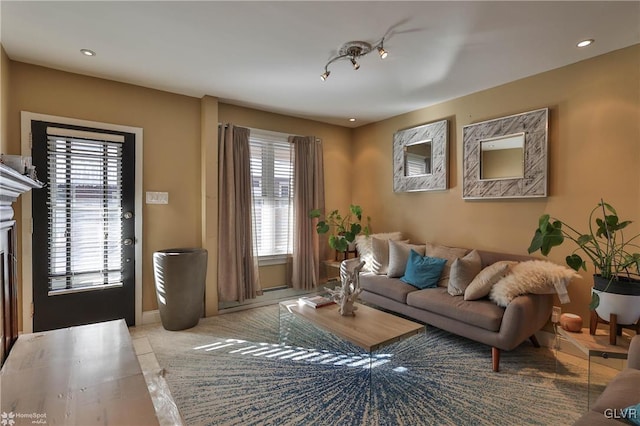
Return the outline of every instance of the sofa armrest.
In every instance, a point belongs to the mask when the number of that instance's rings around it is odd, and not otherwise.
[[[640,369],[640,335],[635,335],[631,341],[630,347],[628,355],[628,362],[627,367],[629,368]]]
[[[529,294],[516,297],[507,306],[503,317],[499,334],[500,344],[498,347],[505,350],[511,350],[538,331],[546,324],[551,314],[553,303],[553,296],[548,294],[543,295]]]

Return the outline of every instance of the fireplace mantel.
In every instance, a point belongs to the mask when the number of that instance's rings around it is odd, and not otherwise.
[[[20,195],[33,189],[43,188],[42,183],[22,174],[0,162],[0,365],[3,363],[18,335],[17,260],[16,222],[13,218],[14,212],[12,205]]]
[[[0,223],[12,220],[14,215],[12,203],[16,201],[20,195],[33,189],[42,188],[43,184],[40,182],[32,179],[1,163],[0,164]]]

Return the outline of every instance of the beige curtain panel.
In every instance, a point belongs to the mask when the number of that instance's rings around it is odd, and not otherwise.
[[[325,254],[321,247],[315,227],[316,221],[309,218],[308,213],[313,209],[318,208],[324,211],[324,185],[322,144],[314,137],[307,137],[293,136],[288,139],[294,146],[294,202],[295,226],[293,238],[292,271],[292,286],[297,289],[311,290],[320,283],[320,261],[325,258]]]
[[[220,302],[241,301],[252,299],[261,293],[258,276],[257,259],[254,255],[254,246],[252,234],[252,192],[250,166],[249,129],[229,125],[219,125],[219,222],[218,261],[218,294]]]

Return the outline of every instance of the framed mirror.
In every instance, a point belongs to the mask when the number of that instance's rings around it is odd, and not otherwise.
[[[547,197],[547,164],[548,108],[537,110],[469,125],[463,127],[463,198],[469,199]]]
[[[437,122],[401,130],[394,134],[393,144],[394,192],[405,192],[439,190],[448,189],[448,120],[443,120]]]

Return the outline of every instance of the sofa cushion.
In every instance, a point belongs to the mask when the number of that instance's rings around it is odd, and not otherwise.
[[[444,266],[446,262],[446,259],[426,256],[422,256],[413,250],[410,250],[409,258],[407,262],[405,273],[400,280],[421,289],[437,286]]]
[[[398,278],[404,275],[409,257],[410,250],[413,250],[424,257],[425,251],[425,245],[416,245],[405,243],[405,242],[389,240],[388,242],[389,254],[389,263],[387,271],[387,276],[394,278]]]
[[[477,250],[473,250],[464,257],[456,259],[451,266],[448,287],[448,293],[454,296],[463,295],[466,288],[481,271],[482,267],[481,258]]]
[[[638,391],[638,385],[640,382],[640,370],[626,368],[616,375],[612,381],[607,386],[605,390],[596,401],[591,408],[592,411],[603,413],[608,409],[623,409],[635,404],[640,403],[640,394]]]
[[[362,270],[363,272],[372,271],[373,256],[372,249],[372,239],[373,237],[384,240],[392,239],[395,240],[402,240],[402,232],[392,232],[390,233],[379,233],[368,235],[358,235],[355,240],[357,251],[358,249],[358,255],[361,260],[365,262],[365,266]]]
[[[444,267],[437,286],[447,287],[450,273],[450,267],[456,259],[464,256],[469,250],[462,248],[457,248],[434,244],[427,242],[425,249],[425,255],[427,256],[446,259],[447,261]]]
[[[487,299],[474,301],[466,301],[462,298],[452,296],[448,293],[446,288],[436,287],[412,292],[407,295],[407,305],[432,312],[455,320],[491,331],[499,331],[504,312],[504,308],[499,307],[495,304]]]
[[[480,299],[489,295],[492,286],[501,279],[505,277],[509,272],[509,268],[518,262],[506,261],[499,261],[484,268],[473,280],[465,290],[464,295],[465,300],[470,301]]]
[[[390,243],[391,239],[383,239],[373,236],[371,237],[372,248],[372,257],[371,272],[380,275],[388,274],[388,268],[390,260]],[[408,243],[410,240],[398,240],[404,243]],[[406,265],[406,258],[405,263]]]
[[[401,303],[406,303],[407,295],[412,292],[417,291],[417,288],[411,285],[405,283],[396,278],[390,278],[385,275],[378,275],[371,273],[361,273],[359,279],[360,287],[369,292],[383,296]]]

